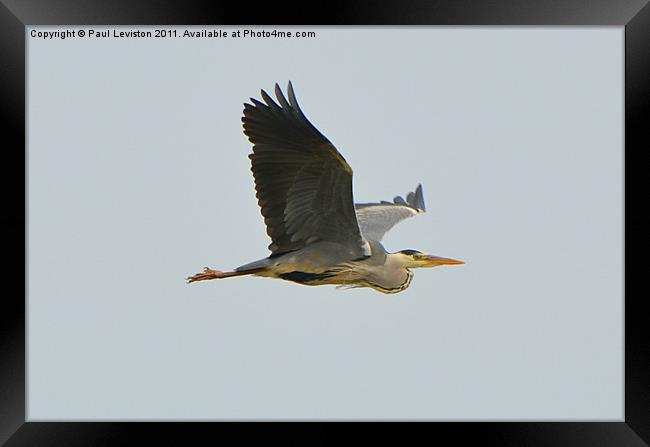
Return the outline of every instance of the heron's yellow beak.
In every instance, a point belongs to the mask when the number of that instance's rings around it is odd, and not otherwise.
[[[422,257],[422,261],[424,262],[426,267],[433,267],[443,265],[453,265],[464,264],[464,261],[457,260],[449,258],[441,257],[430,255],[426,255]]]

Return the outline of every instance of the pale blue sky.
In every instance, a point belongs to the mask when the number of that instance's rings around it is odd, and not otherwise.
[[[28,39],[28,419],[392,419],[623,419],[622,316],[623,28],[451,28],[291,28],[317,31],[316,39]],[[265,256],[268,240],[256,202],[247,154],[251,151],[240,122],[243,101],[291,78],[305,114],[337,146],[355,171],[354,196],[361,202],[389,199],[423,184],[428,213],[398,225],[383,241],[389,251],[410,248],[467,261],[467,265],[416,271],[412,286],[402,294],[383,295],[369,289],[343,291],[257,278],[245,278],[185,285],[184,278],[206,266],[225,270]]]

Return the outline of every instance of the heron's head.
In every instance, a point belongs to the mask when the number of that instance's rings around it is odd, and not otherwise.
[[[463,261],[448,258],[425,254],[416,250],[406,249],[408,250],[402,250],[394,254],[401,256],[400,257],[404,266],[407,268],[420,268],[435,267],[443,265],[451,265],[464,264]]]

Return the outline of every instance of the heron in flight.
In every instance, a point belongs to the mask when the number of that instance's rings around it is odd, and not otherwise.
[[[391,201],[354,204],[352,188],[352,169],[334,146],[306,117],[299,106],[291,82],[288,83],[287,99],[279,86],[275,85],[276,102],[266,91],[261,91],[262,101],[251,98],[252,104],[245,103],[242,120],[244,133],[253,145],[251,160],[257,198],[271,242],[269,246],[270,256],[244,265],[228,272],[206,269],[186,279],[191,282],[251,275],[281,279],[307,285],[336,285],[342,287],[369,287],[387,294],[402,292],[410,285],[413,275],[411,269],[464,263],[458,260],[425,254],[416,250],[403,250],[390,254],[381,243],[383,237],[396,223],[426,211],[421,184],[404,198],[397,196]]]

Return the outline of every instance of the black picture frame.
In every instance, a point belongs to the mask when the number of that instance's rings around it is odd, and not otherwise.
[[[429,441],[451,436],[456,444],[471,442],[503,446],[640,446],[650,444],[650,353],[647,318],[642,309],[645,295],[641,282],[644,277],[630,258],[648,248],[649,219],[634,212],[644,204],[643,192],[647,190],[644,173],[635,171],[647,168],[650,143],[647,118],[650,107],[650,9],[647,0],[565,0],[561,1],[515,0],[489,1],[485,0],[385,1],[330,2],[312,5],[267,3],[257,5],[228,3],[220,1],[142,1],[2,0],[0,7],[0,81],[4,171],[2,176],[5,211],[0,215],[5,243],[0,340],[0,441],[8,446],[66,446],[152,444],[188,445],[188,437],[200,435],[219,443],[227,435],[235,435],[239,443],[256,431],[296,444],[300,439],[338,442],[338,438],[329,434],[330,423],[273,424],[150,422],[25,422],[25,306],[26,262],[26,237],[25,88],[26,50],[25,27],[33,25],[191,25],[212,24],[235,25],[249,24],[352,25],[453,25],[589,26],[610,25],[625,27],[625,351],[625,416],[622,422],[435,422],[409,425],[372,423],[363,431],[389,440],[395,431],[424,434]],[[287,430],[298,429],[311,438],[287,437]],[[639,201],[629,201],[635,192],[642,192]],[[643,268],[644,260],[640,257],[636,264]],[[397,440],[404,441],[403,434]]]

